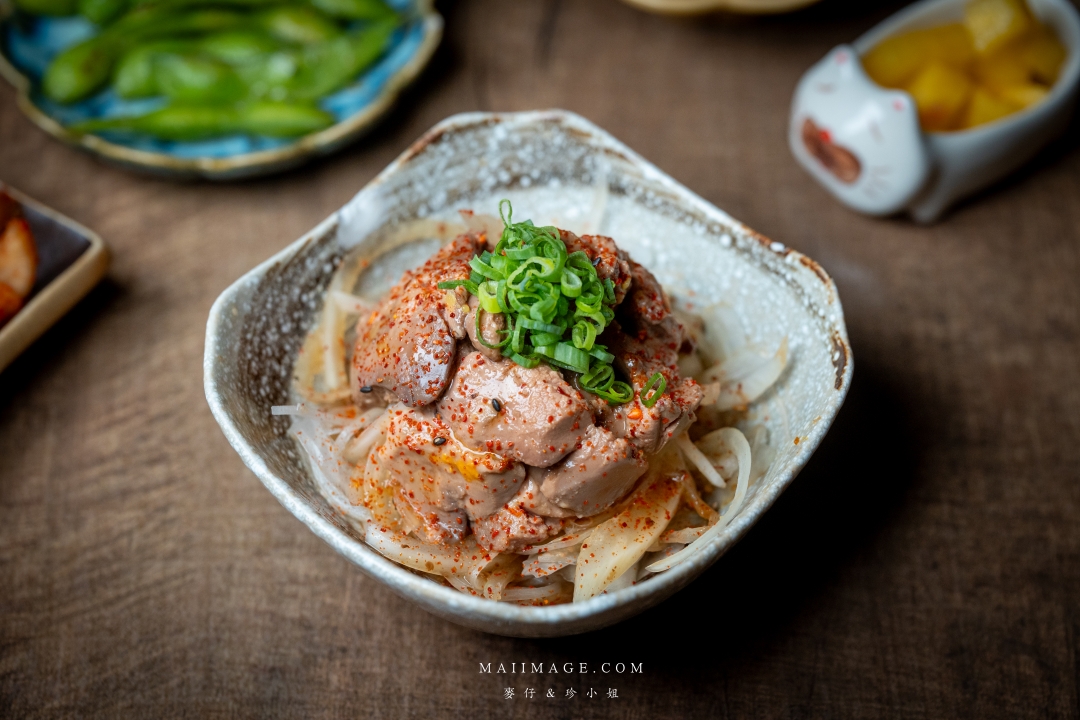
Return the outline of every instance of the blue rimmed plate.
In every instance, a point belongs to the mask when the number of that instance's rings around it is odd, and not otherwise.
[[[7,0],[0,0],[0,72],[18,89],[20,109],[35,123],[53,136],[123,166],[173,177],[225,180],[268,174],[298,165],[308,159],[333,152],[366,132],[388,111],[400,93],[428,63],[442,36],[443,19],[433,8],[432,0],[390,0],[390,4],[409,20],[396,31],[384,56],[350,85],[319,102],[337,121],[330,128],[295,139],[278,139],[240,135],[195,142],[166,141],[105,133],[80,135],[67,130],[67,126],[84,120],[131,115],[150,108],[155,99],[127,101],[107,90],[75,105],[62,105],[47,99],[40,91],[40,80],[52,58],[64,49],[94,34],[94,26],[81,18],[26,18],[15,13]]]

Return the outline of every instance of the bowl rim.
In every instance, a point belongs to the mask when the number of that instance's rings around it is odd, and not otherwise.
[[[17,90],[17,106],[35,125],[62,142],[121,165],[161,174],[217,180],[227,180],[283,170],[316,156],[332,152],[367,132],[385,115],[405,89],[412,84],[431,59],[442,38],[444,21],[434,7],[434,0],[416,0],[418,17],[422,20],[424,39],[404,66],[391,76],[376,97],[360,111],[320,131],[302,136],[282,147],[223,157],[179,158],[166,153],[136,149],[95,135],[72,132],[35,104],[31,96],[33,82],[14,65],[4,52],[0,51],[0,74]],[[13,3],[0,0],[0,29],[4,28],[15,11]]]
[[[559,109],[516,113],[473,112],[454,115],[437,124],[402,153],[343,207],[354,204],[363,194],[375,192],[380,185],[444,134],[481,125],[557,122],[573,131],[586,133],[595,144],[623,155],[646,179],[659,184],[687,206],[752,238],[767,251],[780,256],[793,273],[805,273],[823,284],[834,310],[832,321],[833,363],[837,370],[835,388],[807,435],[800,437],[799,452],[779,474],[775,483],[755,496],[725,530],[693,558],[644,582],[581,602],[542,607],[514,605],[478,598],[435,583],[392,562],[362,541],[349,537],[321,515],[281,478],[274,474],[241,434],[224,403],[214,372],[226,341],[221,332],[224,315],[240,292],[260,279],[271,268],[294,257],[310,240],[324,236],[338,225],[340,209],[329,216],[309,232],[238,279],[217,298],[209,313],[204,360],[204,387],[208,403],[225,436],[244,461],[279,502],[324,541],[367,573],[428,608],[438,607],[454,614],[500,624],[542,626],[583,620],[651,597],[674,585],[672,592],[690,581],[740,539],[783,492],[815,451],[832,423],[848,392],[853,372],[853,360],[839,297],[833,281],[815,261],[751,230],[674,180],[597,126],[576,114]]]

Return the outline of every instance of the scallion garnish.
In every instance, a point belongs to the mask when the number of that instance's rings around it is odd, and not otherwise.
[[[643,405],[648,408],[653,407],[665,391],[667,385],[665,376],[661,373],[655,372],[649,379],[641,391],[640,396],[640,400]]]
[[[633,398],[633,389],[627,383],[616,380],[611,363],[615,357],[595,341],[614,319],[615,289],[611,280],[598,278],[593,260],[583,251],[569,252],[556,227],[537,227],[529,220],[513,223],[511,201],[503,199],[499,207],[505,228],[493,252],[486,251],[470,259],[470,279],[440,282],[438,288],[450,290],[463,286],[478,298],[481,309],[490,313],[504,313],[507,329],[499,331],[505,337],[499,344],[491,344],[481,336],[477,312],[477,338],[484,346],[500,348],[505,356],[527,369],[543,361],[555,367],[579,373],[581,388],[614,404],[626,403]]]

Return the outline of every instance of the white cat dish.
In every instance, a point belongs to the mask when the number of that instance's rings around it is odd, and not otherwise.
[[[889,215],[905,209],[919,222],[933,222],[952,204],[999,179],[1029,160],[1039,149],[1066,129],[1080,84],[1080,16],[1068,0],[1029,0],[1031,9],[1041,22],[1054,30],[1069,54],[1056,83],[1045,100],[998,120],[966,130],[950,132],[924,132],[919,125],[917,109],[911,95],[901,90],[884,89],[873,82],[863,69],[859,58],[886,38],[907,31],[957,22],[963,18],[965,0],[923,0],[890,17],[849,45],[839,45],[802,77],[794,95],[788,139],[795,158],[828,190],[850,208],[871,215]]]

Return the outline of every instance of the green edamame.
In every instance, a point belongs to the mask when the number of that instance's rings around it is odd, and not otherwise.
[[[59,54],[48,67],[43,78],[43,90],[48,97],[58,102],[65,103],[77,102],[100,90],[108,82],[118,49],[114,43],[99,36],[75,45]]]
[[[275,38],[284,42],[303,44],[309,44],[327,41],[342,34],[342,30],[338,25],[321,13],[311,8],[299,6],[283,6],[259,13],[259,24]]]
[[[328,42],[305,48],[300,70],[290,84],[290,96],[300,99],[312,100],[329,94],[344,86],[377,59],[383,52],[396,26],[395,21],[383,21],[334,39]]]
[[[76,13],[78,7],[77,0],[16,0],[15,4],[20,10],[31,14],[62,17],[72,15]]]
[[[233,104],[243,99],[247,94],[247,88],[233,69],[223,62],[199,55],[165,53],[154,58],[153,63],[156,84],[162,94],[179,103],[192,104]]]
[[[77,6],[79,14],[98,25],[104,25],[116,18],[128,9],[128,0],[78,0]]]
[[[374,21],[390,19],[396,15],[393,9],[380,0],[310,0],[313,6],[329,15],[345,19]]]
[[[196,106],[174,105],[141,116],[88,121],[74,126],[73,131],[86,133],[107,131],[149,134],[167,140],[183,141],[204,139],[225,134],[244,133],[280,137],[294,137],[323,129],[333,123],[333,116],[312,105],[263,101],[237,107]]]

